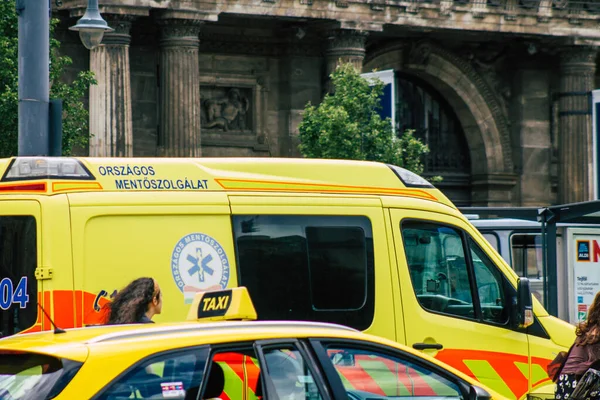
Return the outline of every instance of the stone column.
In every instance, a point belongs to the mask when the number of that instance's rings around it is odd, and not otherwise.
[[[561,204],[593,200],[595,183],[593,181],[593,147],[590,103],[589,96],[594,87],[596,49],[587,47],[571,47],[562,50],[560,58],[559,128],[558,147],[559,158],[558,173],[558,199]]]
[[[201,126],[199,67],[199,32],[202,21],[196,20],[172,19],[159,20],[161,27],[159,74],[160,112],[159,119],[158,152],[160,156],[175,157],[201,157]]]
[[[89,118],[90,132],[89,155],[99,157],[132,157],[132,119],[131,96],[129,50],[131,25],[133,17],[125,15],[104,15],[103,16],[115,31],[104,34],[102,44],[91,50],[90,55],[90,69],[94,74],[98,85],[91,85],[89,93]]]
[[[360,72],[362,72],[363,62],[366,53],[365,46],[368,33],[363,31],[340,29],[338,30],[330,31],[327,36],[327,46],[325,51],[326,65],[325,90],[330,93],[333,88],[330,81],[330,76],[341,63],[350,63]]]

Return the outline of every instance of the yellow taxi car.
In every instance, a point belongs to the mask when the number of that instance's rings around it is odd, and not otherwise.
[[[368,400],[416,397],[427,399],[498,399],[502,397],[469,377],[431,357],[389,340],[365,334],[351,328],[332,324],[295,321],[252,321],[257,315],[245,287],[196,294],[188,316],[188,322],[180,323],[86,327],[48,332],[16,335],[0,340],[0,400],[25,399],[201,399],[244,400],[263,399]]]

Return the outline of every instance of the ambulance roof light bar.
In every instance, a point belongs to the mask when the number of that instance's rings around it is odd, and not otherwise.
[[[84,180],[91,180],[95,179],[88,169],[78,160],[73,158],[57,157],[17,157],[12,160],[6,172],[2,178],[2,181],[13,181],[43,179],[61,179]]]
[[[388,164],[388,167],[392,169],[392,170],[407,188],[408,187],[435,188],[432,184],[424,178],[408,170],[394,165]]]

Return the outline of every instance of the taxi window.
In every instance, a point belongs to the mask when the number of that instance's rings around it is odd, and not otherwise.
[[[31,393],[36,393],[37,398],[54,398],[62,391],[80,369],[82,363],[40,354],[21,352],[0,352],[0,399],[11,399],[15,400],[31,398]]]
[[[204,381],[202,399],[241,399],[256,400],[261,398],[263,392],[260,377],[260,370],[259,363],[253,348],[221,351],[214,354],[207,370],[208,374]]]
[[[134,398],[139,399],[160,399],[164,398],[179,399],[196,398],[202,378],[208,354],[208,348],[197,348],[163,354],[148,359],[141,362],[123,376],[110,385],[98,398],[104,400],[113,400]]]
[[[323,400],[307,361],[303,357],[300,351],[295,346],[287,345],[284,347],[270,348],[266,348],[263,352],[266,364],[267,375],[273,385],[275,391],[280,399],[311,400]]]
[[[357,349],[344,346],[330,345],[326,347],[328,356],[337,372],[350,399],[381,398],[430,398],[463,399],[463,396],[457,384],[449,380],[427,366],[419,365],[415,362],[381,353],[374,349]]]
[[[343,324],[359,329],[367,329],[372,322],[374,311],[374,271],[373,238],[370,220],[363,216],[300,216],[278,215],[241,215],[233,217],[234,233],[240,280],[240,285],[246,286],[252,298],[259,318],[263,320],[298,320],[323,321]]]

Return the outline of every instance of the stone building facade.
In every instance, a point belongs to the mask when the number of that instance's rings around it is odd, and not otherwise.
[[[600,86],[597,47],[600,43],[600,0],[253,0],[208,2],[203,0],[100,0],[100,11],[114,31],[105,35],[102,45],[89,52],[69,29],[84,12],[87,0],[53,0],[53,11],[63,21],[57,29],[63,52],[74,60],[70,73],[91,69],[99,82],[89,91],[90,133],[89,156],[162,156],[185,157],[243,156],[298,157],[298,126],[307,102],[318,103],[329,87],[328,76],[340,61],[350,62],[365,72],[392,69],[396,80],[396,128],[413,129],[432,148],[427,160],[427,173],[445,178],[439,186],[457,205],[533,206],[589,200],[594,197],[593,160],[593,136],[589,93]]]

